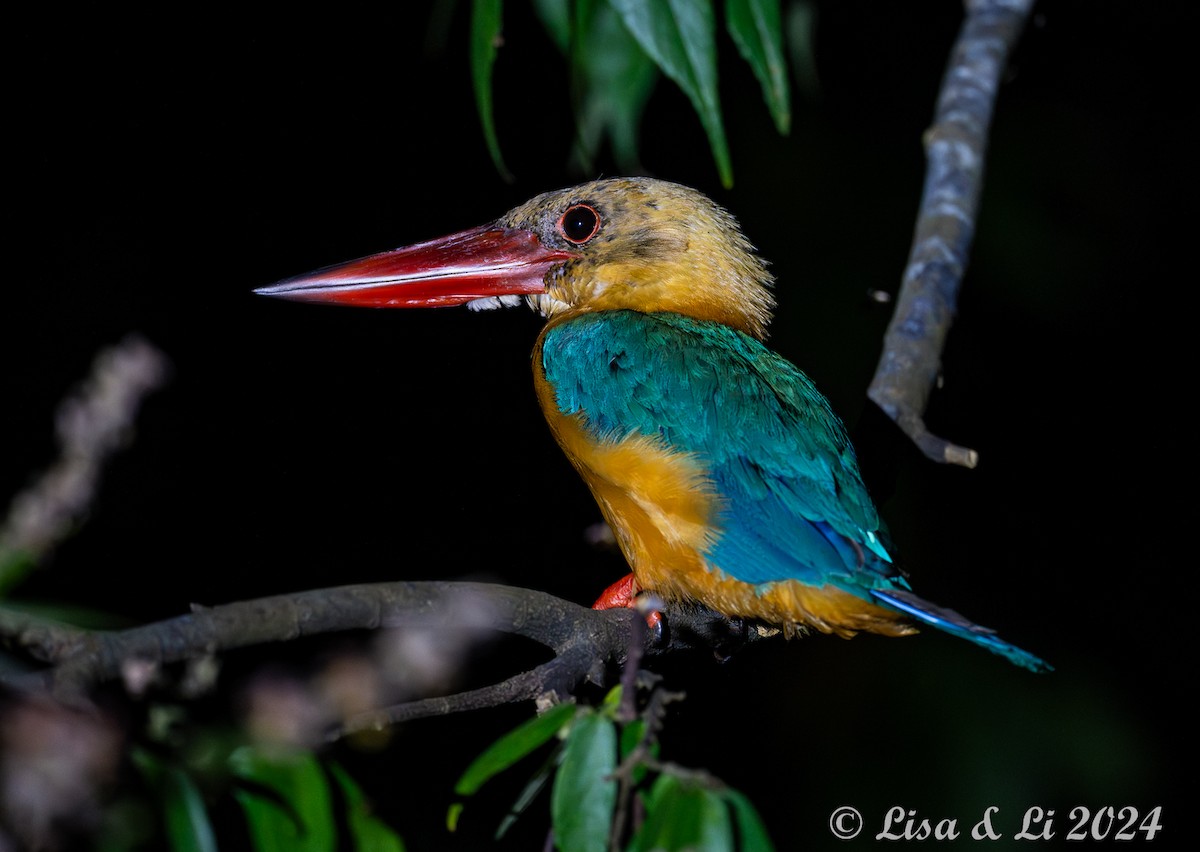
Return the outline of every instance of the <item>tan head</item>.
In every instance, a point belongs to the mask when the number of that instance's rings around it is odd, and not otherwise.
[[[579,253],[547,275],[545,292],[528,296],[528,301],[549,318],[566,313],[626,309],[648,312],[668,311],[727,324],[763,339],[774,304],[770,288],[773,279],[732,216],[698,191],[673,183],[647,178],[616,178],[596,181],[536,197],[497,220],[497,226],[533,231],[544,245]]]

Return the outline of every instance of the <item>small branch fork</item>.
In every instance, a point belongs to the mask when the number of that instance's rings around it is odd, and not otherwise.
[[[884,348],[867,394],[931,460],[975,468],[979,454],[929,433],[922,418],[940,371],[941,354],[952,323],[974,233],[989,130],[996,96],[1008,57],[1022,30],[1034,0],[967,0],[965,18],[944,77],[933,122],[924,139],[928,167],[911,251],[892,319],[884,338]]]

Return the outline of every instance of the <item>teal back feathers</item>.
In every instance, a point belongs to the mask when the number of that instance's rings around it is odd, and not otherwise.
[[[643,314],[627,310],[582,315],[548,329],[543,348],[543,365],[563,413],[582,412],[596,440],[619,440],[632,433],[657,436],[673,450],[693,455],[709,473],[721,498],[720,533],[709,557],[714,566],[747,584],[796,579],[812,585],[832,583],[862,596],[878,584],[889,585],[898,578],[877,535],[880,521],[860,476],[855,455],[842,424],[808,378],[794,366],[750,336],[729,327],[669,313]]]

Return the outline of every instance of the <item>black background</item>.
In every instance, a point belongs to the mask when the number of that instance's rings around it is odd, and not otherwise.
[[[817,638],[753,649],[723,665],[688,660],[669,669],[669,685],[689,694],[667,722],[664,757],[710,770],[754,799],[780,849],[844,848],[825,828],[834,806],[857,805],[873,833],[892,804],[969,826],[992,804],[1008,837],[1029,805],[1056,808],[1060,839],[1072,806],[1165,806],[1160,847],[1192,832],[1171,775],[1185,744],[1178,686],[1194,669],[1189,626],[1195,504],[1192,454],[1189,249],[1180,242],[1194,187],[1187,170],[1196,147],[1182,135],[1195,98],[1181,51],[1185,4],[1124,5],[1046,0],[1038,6],[1000,95],[975,250],[928,420],[934,431],[982,453],[977,471],[934,466],[879,425],[864,397],[890,310],[867,299],[868,289],[895,291],[906,256],[924,168],[920,140],[961,14],[959,3],[818,3],[818,99],[796,96],[791,137],[776,136],[753,77],[722,34],[722,93],[737,183],[721,190],[697,119],[674,86],[660,82],[641,133],[648,172],[700,188],[734,211],[779,278],[772,344],[811,374],[855,432],[867,472],[920,594],[959,610],[1054,663],[1056,673],[1036,677],[962,642],[927,632],[912,640]],[[541,320],[529,311],[347,311],[253,298],[251,289],[319,266],[483,223],[535,193],[569,184],[570,99],[566,67],[523,3],[511,3],[496,78],[498,131],[515,183],[501,182],[487,158],[470,91],[465,3],[452,17],[444,50],[430,50],[424,4],[223,10],[205,4],[135,12],[100,3],[22,13],[6,25],[5,284],[0,310],[0,494],[13,495],[53,458],[52,411],[101,348],[137,331],[169,355],[174,379],[145,406],[134,443],[112,463],[89,521],[19,593],[20,599],[88,603],[140,622],[226,601],[356,581],[473,578],[530,586],[585,603],[625,570],[617,555],[589,546],[582,533],[600,514],[549,436],[532,394],[527,357]],[[471,757],[525,714],[521,708],[408,724],[381,754],[335,750],[414,849],[473,847],[489,834],[510,790],[469,809],[457,841],[440,830],[454,780]],[[511,845],[540,845],[544,803]],[[510,663],[493,652],[475,675],[501,677]]]

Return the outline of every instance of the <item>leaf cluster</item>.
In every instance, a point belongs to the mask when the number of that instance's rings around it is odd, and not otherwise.
[[[205,796],[205,787],[214,784],[213,775],[220,775],[220,787],[227,787],[242,817],[253,848],[260,851],[319,852],[335,848],[381,852],[404,852],[404,843],[389,826],[373,814],[361,788],[340,765],[302,749],[280,750],[245,744],[231,751],[218,767],[201,767],[145,747],[134,750],[131,760],[154,798],[163,838],[174,852],[217,852],[219,834],[213,825],[211,796]],[[138,848],[140,829],[110,821],[101,843],[108,850]]]
[[[555,848],[563,852],[584,852],[705,849],[765,852],[773,848],[761,820],[747,798],[706,773],[659,761],[657,735],[662,703],[651,699],[642,713],[630,720],[622,710],[622,686],[612,688],[599,708],[584,707],[569,703],[558,704],[504,735],[475,759],[462,775],[454,791],[462,798],[473,796],[486,782],[554,743],[497,829],[496,837],[500,839],[549,784],[550,788],[550,819]],[[461,800],[450,807],[446,825],[455,831],[465,806]]]
[[[648,100],[660,73],[673,81],[686,94],[704,128],[722,184],[732,186],[733,173],[718,91],[717,15],[714,0],[666,0],[649,3],[639,0],[535,0],[535,12],[569,65],[576,117],[573,158],[587,172],[604,141],[609,141],[615,161],[626,171],[637,171],[637,131]],[[790,97],[779,0],[724,0],[724,27],[761,84],[764,99],[779,133],[787,134],[790,127]],[[470,30],[470,57],[476,102],[488,150],[498,171],[508,179],[494,120],[493,71],[502,40],[503,0],[473,0]]]

